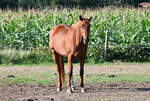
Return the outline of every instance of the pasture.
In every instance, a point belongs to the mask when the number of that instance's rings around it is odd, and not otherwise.
[[[125,100],[134,101],[146,101],[150,100],[149,93],[150,95],[150,83],[149,85],[150,79],[150,73],[149,75],[150,70],[149,63],[118,63],[114,64],[110,63],[104,63],[106,64],[96,65],[92,65],[86,64],[85,67],[85,74],[84,78],[85,84],[85,93],[81,93],[80,91],[79,82],[80,79],[79,74],[79,66],[78,64],[74,64],[74,77],[76,89],[75,89],[74,93],[70,94],[66,93],[66,88],[64,85],[63,90],[64,91],[58,92],[56,91],[57,87],[57,76],[56,69],[55,65],[43,65],[39,66],[35,65],[29,66],[30,65],[22,66],[12,66],[14,65],[6,66],[0,66],[0,97],[1,101],[56,101],[111,101],[127,101]],[[65,65],[66,73],[67,73],[67,65]],[[67,74],[66,76],[67,79]]]

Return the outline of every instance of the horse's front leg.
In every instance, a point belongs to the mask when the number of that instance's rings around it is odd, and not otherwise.
[[[69,55],[68,58],[68,80],[67,91],[68,93],[72,93],[71,84],[71,80],[73,67],[72,62],[72,55]]]
[[[81,57],[80,60],[80,80],[81,92],[84,93],[85,92],[84,87],[84,83],[83,79],[84,73],[84,67],[85,57]]]
[[[73,75],[71,78],[71,88],[73,92],[75,89],[74,80],[73,79]]]

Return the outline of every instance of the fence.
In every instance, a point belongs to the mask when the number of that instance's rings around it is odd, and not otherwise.
[[[126,61],[134,61],[139,62],[150,61],[150,46],[139,45],[124,47],[118,47],[112,48],[108,48],[109,46],[109,32],[110,31],[106,30],[105,40],[104,53],[104,61],[110,61],[117,60],[121,61],[119,60]],[[111,52],[113,53],[111,57]],[[118,50],[115,52],[113,51]],[[128,52],[130,53],[127,53]]]

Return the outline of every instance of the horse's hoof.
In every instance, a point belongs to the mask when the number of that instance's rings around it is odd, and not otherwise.
[[[71,87],[72,91],[75,91],[75,87]]]
[[[62,91],[62,88],[57,88],[57,91]]]
[[[69,89],[68,88],[67,93],[73,93],[71,89]]]
[[[83,87],[81,90],[81,93],[85,93],[85,91]]]

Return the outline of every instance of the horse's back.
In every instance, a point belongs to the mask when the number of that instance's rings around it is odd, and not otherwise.
[[[72,30],[71,32],[71,27],[67,25],[63,24],[60,24],[56,26],[51,30],[50,35],[50,48],[56,49],[54,50],[58,52],[59,53],[63,53],[60,55],[66,55],[69,51],[69,49],[68,51],[69,47],[67,43],[69,43],[67,41],[71,39],[70,36],[71,38],[71,34]],[[66,49],[67,47],[68,49]]]
[[[50,34],[52,34],[51,37],[55,36],[57,34],[58,35],[59,33],[59,35],[63,34],[61,35],[66,34],[71,30],[71,27],[65,24],[60,24],[56,26],[51,30]]]

